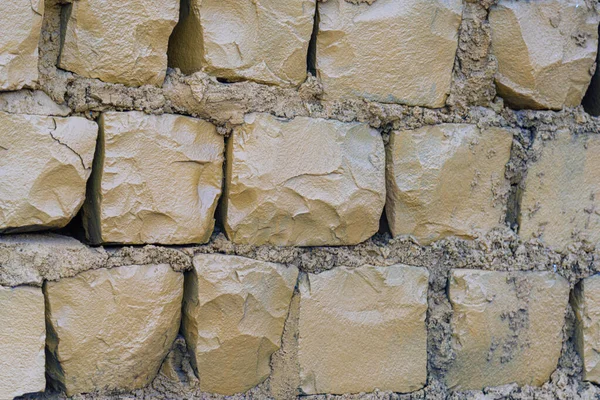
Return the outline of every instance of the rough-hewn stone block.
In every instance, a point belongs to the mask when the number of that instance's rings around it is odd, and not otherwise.
[[[246,123],[235,130],[228,144],[227,155],[225,227],[228,236],[235,243],[260,245],[264,244],[309,246],[354,244],[364,241],[377,232],[385,198],[384,146],[380,133],[364,124],[298,117],[292,120],[284,120],[265,114],[246,115]]]
[[[561,351],[563,338],[562,332],[569,295],[569,284],[563,277],[550,272],[509,272],[466,270],[453,270],[450,277],[449,296],[453,310],[453,341],[456,357],[447,374],[447,380],[450,387],[459,390],[479,390],[485,387],[511,384],[539,386],[547,381],[556,368]]]
[[[205,254],[194,257],[194,270],[186,275],[183,324],[183,331],[200,379],[201,390],[228,395],[246,391],[266,379],[270,375],[269,357],[280,347],[283,328],[298,275],[297,268],[240,257],[214,254]]]
[[[600,383],[600,275],[595,275],[583,280],[576,286],[573,297],[573,305],[576,316],[576,332],[575,341],[578,352],[583,362],[583,379],[597,383]]]
[[[318,274],[309,274],[300,280],[299,358],[302,392],[307,394],[328,393],[348,393],[371,392],[377,389],[384,391],[409,392],[423,387],[427,377],[427,336],[425,322],[427,307],[428,271],[424,268],[395,265],[388,267],[363,266],[355,269],[340,267]]]

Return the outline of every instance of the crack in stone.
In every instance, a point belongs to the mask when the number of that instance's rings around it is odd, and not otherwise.
[[[52,119],[52,120],[54,124],[54,128],[53,129],[48,131],[49,134],[52,139],[61,145],[67,148],[76,155],[79,159],[84,170],[88,170],[92,168],[90,167],[86,167],[85,163],[81,155],[67,144],[61,141],[61,140],[54,136],[52,132],[56,130],[57,126],[55,118]]]

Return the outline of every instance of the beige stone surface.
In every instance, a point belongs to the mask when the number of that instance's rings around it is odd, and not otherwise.
[[[106,82],[124,84],[130,86],[138,86],[146,84],[161,86],[165,78],[167,66],[167,50],[169,38],[178,20],[180,0],[130,0],[126,2],[119,0],[79,0],[71,3],[65,11],[66,26],[64,30],[64,40],[59,61],[59,67],[86,77],[99,79]]]
[[[582,280],[576,287],[573,293],[573,306],[576,317],[576,326],[575,341],[577,350],[583,362],[583,379],[589,381],[600,383],[600,275],[595,275]]]
[[[65,118],[0,113],[0,232],[28,231],[46,228],[59,228],[65,226],[75,215],[85,200],[86,182],[90,175],[98,130],[97,125],[93,122],[80,117]]]
[[[46,385],[45,376],[45,356],[44,352],[46,335],[44,315],[44,297],[41,289],[27,286],[23,286],[12,288],[0,286],[0,399],[7,400],[28,393],[44,391]]]
[[[600,244],[600,136],[592,134],[584,135],[573,135],[567,131],[559,131],[555,140],[547,141],[538,141],[536,146],[541,153],[538,159],[529,166],[522,196],[519,223],[519,234],[526,239],[538,236],[547,245],[558,251],[565,251],[572,242],[584,240],[593,244]]]
[[[449,296],[453,311],[452,323],[454,348],[456,356],[447,374],[447,382],[450,388],[458,390],[479,390],[489,386],[498,386],[509,384],[540,386],[548,380],[556,368],[561,353],[563,337],[562,332],[569,295],[569,284],[563,277],[550,272],[509,272],[470,270],[453,270],[450,277]]]
[[[193,259],[194,269],[186,277],[183,313],[183,331],[199,377],[202,391],[229,395],[248,390],[266,379],[270,373],[270,357],[280,346],[284,326],[298,274],[297,268],[235,256],[212,254],[200,254]]]
[[[307,394],[330,393],[336,394],[380,391],[409,392],[420,389],[425,385],[427,377],[427,335],[425,323],[427,307],[428,273],[426,269],[401,265],[378,267],[366,265],[355,269],[340,267],[318,274],[309,274],[300,279],[299,360],[302,392]]]
[[[5,112],[15,114],[21,114],[68,117],[72,111],[68,106],[56,104],[46,93],[40,90],[19,90],[21,91],[0,92],[0,112]]]
[[[182,10],[179,23],[175,29],[169,45],[169,66],[180,68],[186,75],[201,70],[215,76],[231,80],[247,79],[263,83],[285,85],[298,85],[305,80],[307,73],[307,55],[314,22],[315,0],[189,0]]]
[[[234,130],[227,149],[226,198],[224,210],[226,235],[234,242],[242,244],[290,246],[348,245],[362,242],[377,232],[385,198],[384,146],[380,134],[363,123],[343,123],[338,121],[300,117],[290,120],[282,120],[267,114],[251,114],[246,116],[246,123]]]
[[[224,146],[224,137],[218,134],[214,125],[203,120],[177,115],[149,115],[139,112],[107,112],[100,117],[100,153],[97,157],[92,178],[91,192],[84,206],[84,224],[88,240],[94,243],[153,243],[170,244],[203,243],[209,239],[214,227],[214,214],[221,191],[223,173],[222,169]]]
[[[47,283],[45,287],[47,302],[47,320],[49,328],[47,343],[49,357],[48,374],[68,395],[99,390],[131,390],[143,387],[151,382],[156,375],[179,330],[183,292],[183,274],[173,271],[167,263],[143,266],[136,265],[83,272],[75,277]]]
[[[387,196],[386,215],[393,236],[411,235],[424,245],[449,236],[471,239],[477,235],[503,223],[506,209],[506,200],[509,184],[504,175],[506,164],[509,160],[512,143],[511,131],[500,128],[491,128],[481,131],[474,125],[460,124],[442,124],[417,129],[392,132],[386,151]]]
[[[443,107],[449,92],[458,40],[458,29],[461,21],[462,5],[461,0],[378,0],[370,5],[364,3],[357,5],[344,0],[331,0],[319,4],[320,21],[316,49],[316,67],[318,76],[323,83],[326,99],[356,96],[379,102],[436,107]]]
[[[496,76],[497,93],[515,108],[560,109],[564,106],[570,107],[579,106],[591,79],[598,47],[598,16],[596,11],[589,9],[585,1],[573,0],[548,0],[526,1],[502,0],[492,8],[489,17],[492,36],[492,51],[498,61],[498,72]]]

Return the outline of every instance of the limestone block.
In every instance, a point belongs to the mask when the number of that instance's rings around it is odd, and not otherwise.
[[[97,125],[93,122],[80,117],[63,118],[17,114],[8,114],[0,111],[0,232],[30,231],[45,228],[59,228],[64,226],[75,216],[85,199],[86,182],[90,175],[98,130]]]
[[[371,3],[353,4],[346,0],[331,0],[319,4],[320,21],[316,49],[316,67],[318,76],[323,83],[326,99],[358,96],[374,101],[433,107],[443,107],[449,92],[458,40],[458,29],[461,21],[462,5],[461,0],[378,0]]]
[[[48,373],[54,384],[66,392],[68,396],[98,390],[117,390],[128,391],[143,387],[151,382],[156,375],[179,330],[183,292],[183,274],[173,271],[168,264],[140,266],[136,265],[83,272],[75,277],[47,283],[45,287],[47,306],[47,321],[49,328],[47,343],[49,356]]]
[[[299,355],[301,389],[304,394],[332,393],[336,394],[380,391],[409,392],[417,390],[425,385],[427,377],[427,333],[425,323],[427,307],[428,273],[426,269],[401,265],[377,267],[367,265],[354,269],[340,267],[318,274],[309,274],[300,280]]]
[[[183,314],[183,330],[193,363],[199,375],[201,391],[230,395],[248,390],[266,379],[270,373],[270,356],[280,347],[283,328],[298,275],[297,268],[235,256],[213,254],[201,254],[193,259],[194,269],[186,275]]]
[[[583,362],[583,379],[589,381],[600,383],[600,275],[595,275],[583,280],[576,286],[573,297],[573,306],[576,316],[576,330],[575,341],[578,352]]]
[[[0,399],[7,400],[28,393],[44,391],[46,386],[45,375],[45,347],[46,333],[44,317],[44,297],[41,289],[27,286],[21,286],[13,288],[0,286]]]
[[[498,4],[492,8],[489,16],[492,38],[492,51],[498,61],[498,72],[496,76],[496,84],[498,92],[510,105],[517,108],[550,109],[560,109],[564,106],[574,107],[579,105],[591,80],[598,47],[598,15],[583,2],[578,0],[542,0],[530,1],[500,0]]]
[[[315,9],[315,0],[211,0],[188,0],[183,3],[179,23],[175,29],[169,45],[169,60],[170,66],[179,68],[187,74],[202,70],[212,75],[229,80],[247,79],[263,83],[285,85],[298,85],[305,80],[307,72],[307,54],[313,28]]]
[[[214,125],[199,119],[174,115],[149,115],[139,112],[108,112],[101,115],[100,150],[96,160],[92,180],[92,190],[84,206],[84,222],[87,238],[93,243],[155,243],[170,244],[203,243],[209,239],[214,227],[214,214],[221,191],[223,173],[222,169],[224,146],[224,137],[218,134]]]
[[[595,134],[581,135],[573,135],[567,131],[559,131],[555,140],[537,142],[541,153],[538,159],[529,166],[522,197],[519,221],[519,234],[524,238],[540,237],[547,245],[558,251],[566,250],[570,243],[583,240],[596,244],[600,244],[600,136]]]
[[[453,311],[452,323],[454,348],[456,357],[447,374],[447,382],[450,388],[458,390],[480,390],[485,387],[511,384],[539,386],[547,381],[556,368],[561,352],[563,338],[562,332],[569,295],[569,284],[563,277],[550,272],[507,272],[472,270],[453,270],[450,277],[449,296]]]
[[[282,120],[267,114],[246,115],[245,124],[235,129],[228,143],[226,180],[225,229],[229,238],[235,243],[259,245],[267,244],[285,246],[351,245],[364,241],[377,232],[385,198],[384,146],[380,134],[363,123],[345,123],[329,120],[298,117],[292,120]]]
[[[130,0],[126,2],[119,0],[80,0],[70,3],[65,11],[66,26],[63,33],[64,39],[59,61],[59,67],[86,77],[99,79],[106,82],[119,83],[130,86],[138,86],[146,84],[161,86],[165,78],[167,66],[167,50],[169,38],[178,20],[179,0]]]
[[[31,87],[38,80],[38,43],[40,35],[44,10],[44,0],[11,0],[0,2],[0,59],[0,91],[17,90],[26,87]]]
[[[386,213],[393,236],[411,235],[424,245],[449,236],[454,236],[469,239],[504,222],[506,202],[502,195],[507,194],[509,184],[504,175],[506,164],[509,160],[512,143],[512,133],[506,129],[492,128],[481,131],[474,125],[460,124],[443,124],[434,126],[426,126],[419,129],[392,132],[386,151],[387,193]]]

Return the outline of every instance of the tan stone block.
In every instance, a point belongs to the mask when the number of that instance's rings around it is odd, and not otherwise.
[[[65,11],[66,25],[63,32],[64,40],[59,61],[59,67],[86,77],[99,79],[106,82],[124,84],[130,86],[138,86],[146,84],[161,86],[165,78],[167,66],[167,50],[169,38],[178,20],[179,0],[130,0],[126,2],[119,0],[80,0],[70,3]]]
[[[509,184],[504,175],[506,164],[509,160],[512,143],[512,133],[506,129],[492,128],[481,131],[474,125],[460,124],[443,124],[434,126],[426,126],[418,129],[392,132],[386,151],[387,193],[386,214],[393,236],[411,235],[424,245],[449,236],[455,236],[470,239],[504,222],[507,200],[502,196],[508,192]]]
[[[140,266],[136,265],[89,271],[55,282],[48,282],[45,287],[47,306],[47,321],[49,328],[47,344],[49,357],[48,373],[55,383],[69,395],[98,390],[132,390],[143,387],[154,379],[179,330],[183,292],[183,274],[174,271],[166,264]]]
[[[384,146],[380,134],[363,123],[343,123],[338,121],[300,117],[290,120],[282,120],[267,114],[251,114],[246,116],[246,123],[235,129],[228,143],[226,180],[225,227],[228,236],[233,242],[241,244],[291,246],[350,245],[364,241],[377,232],[385,198]]]
[[[467,270],[453,270],[450,277],[449,296],[453,311],[452,323],[453,333],[453,344],[456,356],[448,371],[447,382],[450,388],[457,390],[480,390],[485,387],[509,384],[540,386],[548,380],[556,368],[561,353],[563,337],[562,332],[569,295],[569,284],[563,277],[550,272],[510,272]]]
[[[443,107],[449,92],[458,40],[458,29],[461,21],[462,5],[461,0],[377,0],[370,5],[366,3],[357,5],[345,0],[331,0],[319,4],[319,30],[317,38],[316,65],[318,77],[322,81],[327,99],[358,96],[374,101],[433,107]]]
[[[84,224],[88,240],[94,243],[155,243],[170,244],[203,243],[209,240],[214,227],[214,214],[221,191],[223,173],[222,169],[224,146],[224,137],[218,134],[214,125],[203,120],[177,115],[149,115],[139,112],[107,112],[100,117],[100,150],[95,163],[90,194],[84,206]]]
[[[318,274],[309,274],[300,279],[299,360],[302,392],[306,394],[331,393],[337,394],[382,391],[407,392],[418,390],[425,385],[427,377],[427,333],[425,323],[427,307],[428,273],[426,269],[400,265],[377,267],[367,265],[354,269],[340,267]]]
[[[575,341],[577,350],[583,362],[583,379],[589,381],[600,383],[600,275],[595,275],[581,281],[576,287],[573,294],[573,306],[576,317],[576,328]]]
[[[21,286],[13,288],[0,286],[0,399],[7,400],[28,393],[44,391],[46,385],[45,376],[45,347],[46,333],[44,315],[44,297],[41,289],[27,286]]]
[[[30,231],[46,228],[63,228],[75,215],[85,200],[86,181],[90,176],[98,129],[95,123],[80,117],[63,118],[17,114],[8,114],[0,111],[0,232]]]
[[[180,21],[175,29],[169,45],[169,65],[180,69],[187,74],[202,70],[212,75],[229,80],[247,79],[263,83],[283,85],[298,85],[305,80],[307,73],[307,54],[313,28],[315,9],[315,0],[211,0],[187,0],[182,7]]]
[[[192,359],[199,376],[201,390],[228,395],[246,391],[265,380],[270,374],[270,356],[281,346],[281,336],[298,275],[297,268],[235,256],[212,254],[200,254],[193,259],[194,270],[186,275],[183,323],[183,330]]]
[[[492,51],[498,61],[498,72],[496,76],[496,84],[499,95],[515,108],[556,109],[579,106],[590,82],[598,48],[598,16],[596,11],[589,9],[585,3],[577,0],[546,0],[526,1],[502,0],[491,9],[489,17],[492,37]]]

